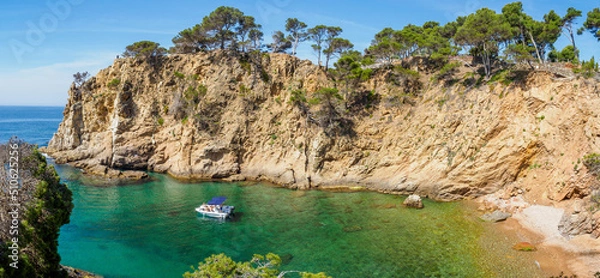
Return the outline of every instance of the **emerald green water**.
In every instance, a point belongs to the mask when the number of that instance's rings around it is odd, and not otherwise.
[[[59,250],[63,264],[97,273],[107,277],[179,277],[206,257],[216,253],[224,253],[236,260],[249,260],[253,254],[277,253],[284,261],[283,270],[323,271],[334,277],[486,277],[503,276],[497,269],[503,269],[502,261],[494,262],[495,267],[490,267],[486,258],[491,258],[479,245],[483,229],[474,216],[467,214],[459,203],[438,203],[425,200],[425,210],[406,209],[401,206],[404,197],[367,192],[337,193],[318,191],[296,191],[259,184],[249,186],[233,183],[181,183],[162,175],[154,175],[156,181],[138,185],[105,187],[95,187],[82,184],[74,169],[58,165],[59,172],[73,192],[75,206],[70,224],[63,226],[59,240]],[[235,220],[223,222],[198,216],[193,208],[216,195],[228,196],[228,204],[235,205],[237,214]]]

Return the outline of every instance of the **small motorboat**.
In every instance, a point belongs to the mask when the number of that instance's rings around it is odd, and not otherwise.
[[[199,213],[205,216],[216,218],[224,219],[233,215],[235,207],[233,206],[223,205],[227,197],[222,196],[218,196],[213,198],[206,203],[204,203],[200,206],[194,209]]]

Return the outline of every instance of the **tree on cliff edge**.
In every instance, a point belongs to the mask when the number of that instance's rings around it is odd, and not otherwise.
[[[163,56],[167,52],[165,48],[161,47],[159,43],[154,42],[150,41],[139,41],[127,46],[125,51],[123,54],[124,57],[141,57],[146,60],[150,60],[155,61],[159,57]]]
[[[465,47],[475,56],[479,58],[484,67],[485,75],[488,79],[491,75],[492,65],[498,54],[499,49],[499,45],[507,40],[510,34],[510,25],[505,21],[503,17],[492,10],[483,8],[476,11],[476,13],[468,15],[463,25],[458,30],[455,36],[456,43]]]
[[[583,25],[583,26],[580,30],[579,28],[578,34],[580,34],[585,30],[587,30],[592,33],[594,37],[596,37],[600,42],[600,8],[594,8],[593,10],[587,13],[587,18]]]
[[[285,29],[288,33],[288,39],[292,45],[292,55],[296,55],[296,50],[300,42],[305,41],[308,37],[308,32],[306,31],[307,25],[303,22],[295,18],[288,18],[286,22]]]
[[[186,29],[180,32],[173,40],[174,46],[171,50],[172,53],[195,53],[202,50],[219,49],[232,49],[244,52],[251,48],[258,48],[262,39],[261,25],[256,23],[254,17],[245,15],[241,10],[232,7],[221,6],[203,18],[202,23],[198,24],[191,28]]]

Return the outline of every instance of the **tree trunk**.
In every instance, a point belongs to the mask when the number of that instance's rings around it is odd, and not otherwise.
[[[296,37],[293,44],[292,55],[295,56],[296,54],[296,50],[299,43],[299,37]]]
[[[318,66],[321,66],[321,48],[319,44],[318,55]]]
[[[482,61],[484,65],[484,69],[486,77],[486,79],[490,77],[491,73],[491,67],[490,62],[489,55],[487,52],[486,45],[484,42],[483,46],[482,59]]]
[[[536,52],[536,54],[540,64],[543,64],[544,63],[540,55],[538,47],[531,33],[532,32],[528,32],[533,44]]]
[[[570,35],[570,39],[577,59],[579,60],[579,52],[576,46],[573,32],[572,28],[570,28],[569,31]]]

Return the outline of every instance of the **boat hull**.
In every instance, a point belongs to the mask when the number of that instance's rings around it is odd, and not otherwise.
[[[233,210],[234,208],[230,206],[224,206],[222,210],[218,211],[208,211],[204,208],[202,206],[195,209],[198,213],[204,216],[208,217],[224,219],[232,215],[233,214]]]

